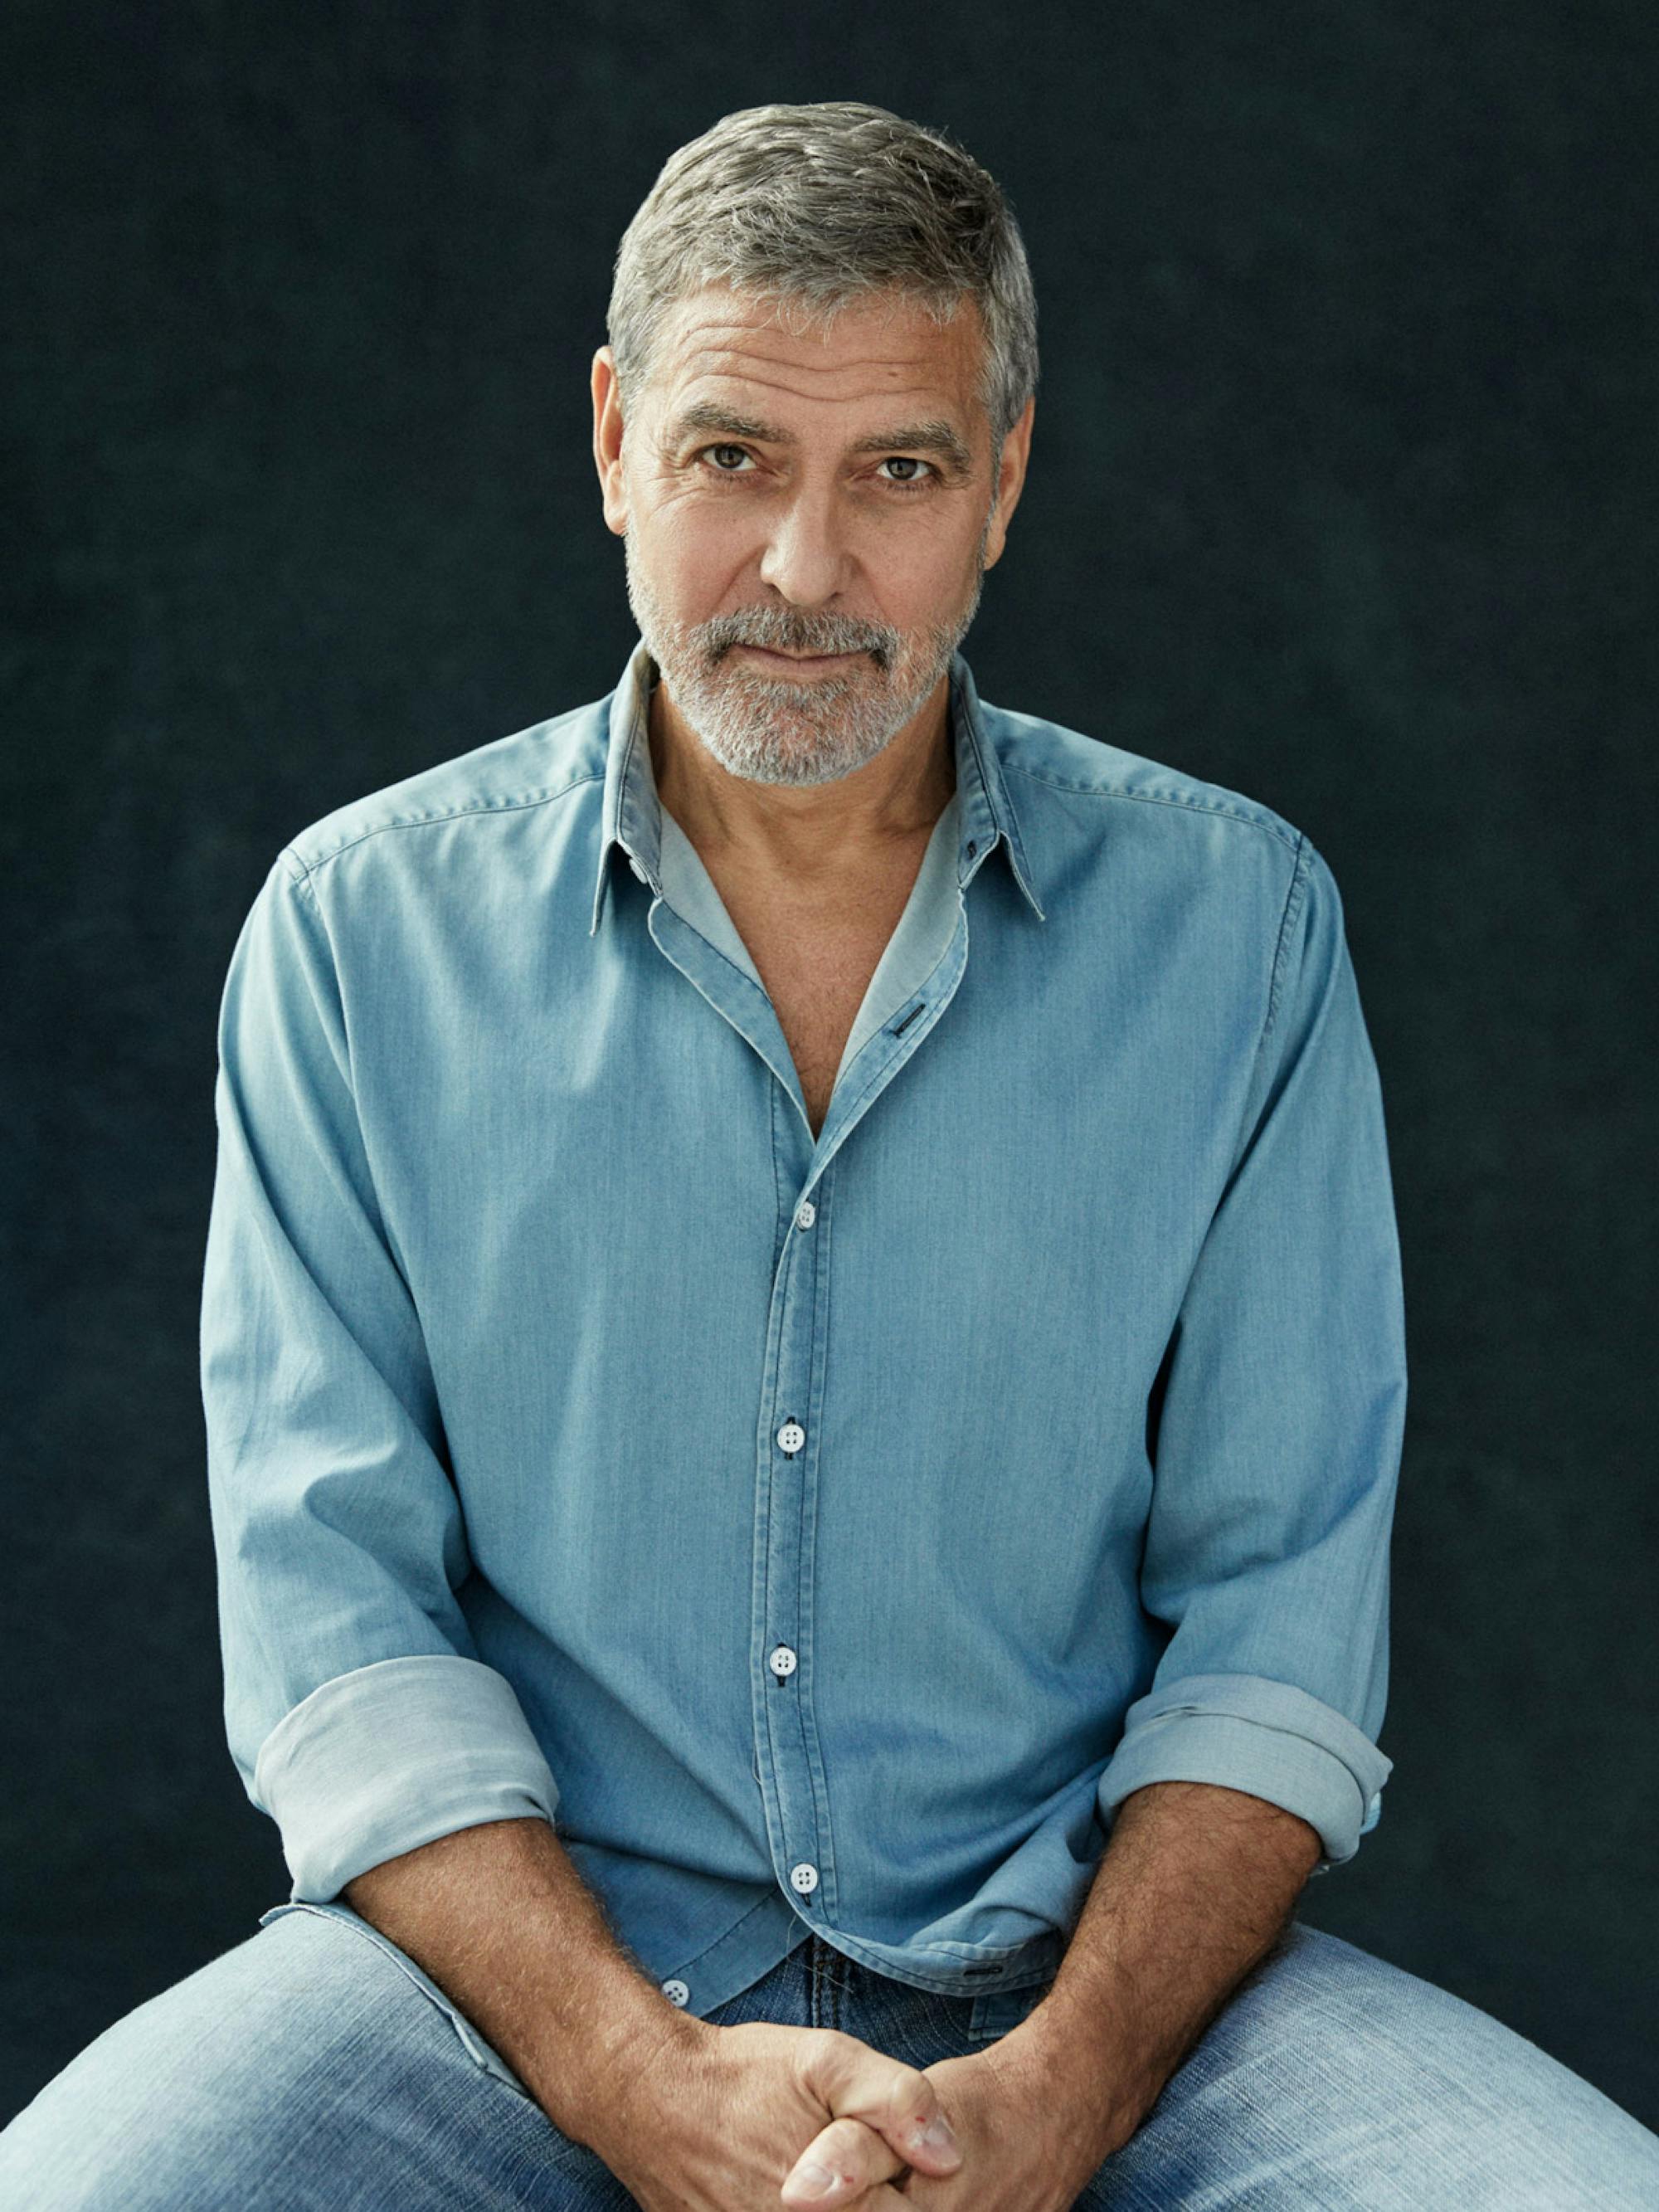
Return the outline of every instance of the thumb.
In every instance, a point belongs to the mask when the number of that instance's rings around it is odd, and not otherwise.
[[[933,2174],[952,2174],[962,2163],[962,2150],[944,2110],[935,2083],[926,2072],[896,2060],[841,2031],[830,2031],[807,2057],[807,2085],[836,2118],[855,2118],[882,2137],[899,2160]]]

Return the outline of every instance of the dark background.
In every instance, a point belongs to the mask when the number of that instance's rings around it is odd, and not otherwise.
[[[1267,801],[1311,836],[1336,872],[1384,1093],[1404,1258],[1412,1384],[1395,1552],[1389,1785],[1357,1860],[1310,1886],[1300,1914],[1486,2008],[1657,2127],[1655,1596],[1652,760],[1658,635],[1654,130],[1659,12],[1608,1],[917,10],[863,24],[848,10],[588,5],[49,6],[11,0],[3,37],[4,720],[0,728],[4,981],[0,1719],[0,2122],[114,2019],[249,1935],[289,1886],[275,1826],[246,1802],[225,1745],[196,1333],[213,1158],[216,1005],[235,933],[279,846],[332,805],[610,690],[635,637],[592,461],[590,379],[619,234],[670,151],[732,110],[774,100],[865,99],[951,132],[1004,183],[1033,259],[1043,356],[1028,487],[965,650],[988,700],[1052,718]]]

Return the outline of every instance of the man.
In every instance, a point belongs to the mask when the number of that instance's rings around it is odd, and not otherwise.
[[[674,156],[629,231],[592,383],[595,462],[641,639],[611,695],[336,810],[283,848],[237,940],[221,1014],[220,1154],[204,1284],[203,1367],[232,1750],[252,1801],[278,1820],[294,1889],[246,1942],[113,2027],[0,2136],[0,2179],[32,2205],[887,2206],[1050,2212],[1074,2203],[1628,2207],[1659,2202],[1659,2140],[1542,2052],[1467,2003],[1289,1917],[1308,1876],[1352,1858],[1381,1809],[1389,1538],[1405,1405],[1403,1310],[1379,1091],[1330,870],[1303,831],[1243,795],[979,696],[959,649],[1021,494],[1034,425],[1035,312],[1019,235],[994,183],[951,143],[860,103],[742,112]]]

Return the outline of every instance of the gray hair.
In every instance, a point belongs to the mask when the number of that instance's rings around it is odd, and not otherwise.
[[[993,462],[1035,389],[1038,373],[1036,300],[1023,239],[1005,195],[994,179],[946,135],[860,101],[773,104],[733,112],[671,155],[619,241],[606,323],[623,419],[651,379],[656,331],[675,301],[721,282],[775,302],[781,324],[799,335],[800,307],[809,323],[830,322],[845,304],[892,289],[926,310],[937,326],[949,323],[965,294],[976,301],[986,339],[975,394],[991,424]]]

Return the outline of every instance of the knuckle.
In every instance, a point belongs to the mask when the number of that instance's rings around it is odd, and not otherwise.
[[[798,2030],[790,2041],[797,2081],[805,2087],[818,2083],[840,2054],[840,2047],[849,2039],[842,2032],[827,2027],[810,2027]]]
[[[925,2072],[913,2066],[900,2064],[896,2068],[891,2096],[900,2124],[908,2128],[925,2127],[933,2119],[939,2108],[936,2087]]]

